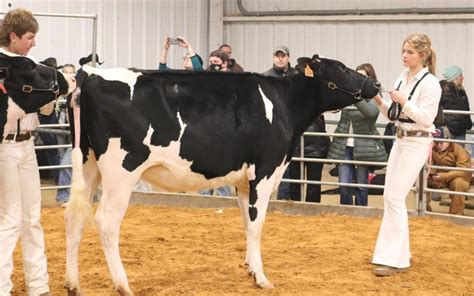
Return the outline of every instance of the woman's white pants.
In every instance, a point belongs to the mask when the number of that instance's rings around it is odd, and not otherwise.
[[[401,139],[397,138],[391,151],[389,157],[385,181],[384,198],[384,212],[382,222],[376,244],[372,263],[384,265],[399,268],[409,267],[411,258],[409,242],[409,234],[408,217],[406,205],[406,198],[428,157],[431,146],[432,139],[419,137],[405,137]]]

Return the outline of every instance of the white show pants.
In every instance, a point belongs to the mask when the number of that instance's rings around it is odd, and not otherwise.
[[[11,276],[13,271],[13,253],[20,235],[22,242],[22,251],[26,285],[29,295],[38,295],[49,291],[48,283],[47,262],[45,253],[44,234],[40,222],[41,198],[39,173],[33,139],[17,143],[9,141],[0,144],[0,296],[10,295],[12,288]]]
[[[409,234],[408,217],[406,205],[406,198],[411,188],[414,184],[419,174],[421,169],[427,160],[431,146],[432,138],[414,137],[405,137],[401,139],[397,138],[391,151],[389,157],[385,181],[384,198],[384,212],[381,226],[376,244],[372,263],[384,265],[399,268],[409,267],[411,258],[409,240]]]

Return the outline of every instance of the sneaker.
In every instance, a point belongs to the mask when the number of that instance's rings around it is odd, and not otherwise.
[[[396,273],[398,273],[405,272],[409,270],[409,267],[403,268],[398,268],[382,265],[383,266],[376,267],[373,271],[374,274],[378,276],[390,276]]]

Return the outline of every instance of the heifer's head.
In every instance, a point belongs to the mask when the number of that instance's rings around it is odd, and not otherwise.
[[[66,95],[71,92],[75,87],[75,79],[72,77],[66,77],[54,68],[35,63],[29,58],[19,56],[11,57],[0,53],[0,82],[4,87],[9,97],[22,109],[27,113],[34,112],[47,103],[53,101],[58,95]]]
[[[380,83],[347,67],[342,63],[338,61],[329,59],[321,58],[316,54],[311,58],[302,57],[298,59],[298,64],[296,67],[299,72],[303,72],[306,76],[314,78],[320,86],[319,90],[325,106],[328,110],[334,110],[342,108],[355,103],[365,98],[373,98],[379,91],[380,87]]]

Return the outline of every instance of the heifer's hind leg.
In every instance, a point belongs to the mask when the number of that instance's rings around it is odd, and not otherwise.
[[[127,276],[120,257],[119,248],[119,234],[121,223],[126,212],[133,186],[127,182],[129,184],[115,185],[116,179],[115,182],[103,182],[103,190],[102,197],[96,212],[96,220],[99,233],[107,263],[112,279],[114,287],[121,295],[134,295],[129,286]]]
[[[265,178],[258,182],[254,180],[250,182],[249,204],[248,213],[249,220],[247,222],[247,258],[249,266],[249,270],[254,276],[257,286],[261,288],[273,288],[273,286],[264,274],[260,248],[261,234],[266,215],[268,205],[273,186],[273,183]]]
[[[92,154],[89,155],[88,160],[83,166],[82,170],[77,168],[78,162],[82,162],[82,155],[76,154],[80,151],[73,150],[73,164],[73,177],[73,182],[71,190],[71,194],[65,214],[66,232],[66,267],[65,286],[68,295],[80,295],[80,290],[78,264],[78,252],[84,226],[88,219],[93,220],[92,208],[90,203],[100,181],[100,176],[96,162]],[[83,174],[76,175],[79,172],[83,172]]]
[[[248,224],[250,219],[248,210],[249,208],[249,192],[248,185],[244,187],[237,187],[238,203],[244,228],[246,234],[247,236],[248,228]],[[249,258],[248,249],[247,247],[245,256],[244,267],[246,267],[250,273],[250,270],[248,269],[249,265]]]

